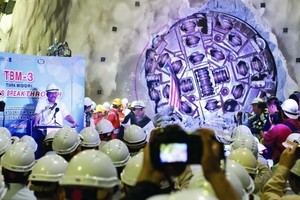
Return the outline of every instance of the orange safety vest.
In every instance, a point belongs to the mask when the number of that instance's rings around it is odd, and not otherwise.
[[[119,116],[118,112],[114,109],[111,109],[108,114],[107,118],[112,124],[115,129],[119,129],[120,127],[120,123]]]

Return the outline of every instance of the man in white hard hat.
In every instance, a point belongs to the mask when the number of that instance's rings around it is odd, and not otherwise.
[[[296,101],[292,99],[288,99],[284,101],[281,106],[282,107],[283,115],[283,124],[287,125],[291,130],[292,132],[297,133],[295,132],[300,132],[300,123],[298,120],[299,114],[298,105]]]
[[[84,100],[84,127],[95,127],[94,121],[92,117],[92,108],[93,102],[89,97],[85,97]]]
[[[154,124],[151,120],[145,113],[145,107],[146,107],[144,102],[142,101],[133,101],[131,105],[133,112],[135,116],[135,118],[131,119],[131,123],[129,124],[135,124],[140,127],[146,132],[147,136],[147,141],[149,141],[150,132],[155,128],[154,125]]]
[[[38,103],[35,110],[35,115],[33,127],[34,126],[42,125],[47,126],[63,126],[63,120],[64,120],[68,121],[71,125],[75,127],[78,126],[77,122],[75,121],[67,109],[67,108],[63,102],[61,102],[57,101],[57,97],[59,96],[59,89],[54,83],[50,83],[47,87],[46,91],[47,99],[41,99]]]
[[[73,127],[77,127],[78,125],[71,115],[66,106],[63,102],[56,100],[59,95],[59,89],[56,84],[52,83],[47,86],[46,91],[47,98],[43,98],[39,100],[36,107],[35,112],[33,124],[33,127],[43,126],[46,127],[50,127],[63,126],[64,120],[68,121]],[[35,135],[33,136],[36,141],[37,142],[39,147],[37,152],[36,153],[36,157],[38,158],[42,156],[42,154],[39,150],[42,149],[42,144],[47,133],[44,131],[45,132],[37,131],[39,132],[34,132]]]
[[[11,199],[26,200],[30,199],[32,200],[36,199],[32,191],[28,190],[28,178],[35,163],[35,158],[34,153],[28,145],[27,143],[23,142],[17,142],[9,147],[8,149],[2,157],[1,160],[2,169],[2,173],[4,177],[5,184],[8,186],[8,190],[6,194],[3,199]]]

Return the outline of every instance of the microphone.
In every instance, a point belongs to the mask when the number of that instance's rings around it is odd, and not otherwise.
[[[53,118],[56,119],[56,113],[59,112],[60,108],[59,110],[58,106],[55,110],[55,112]]]
[[[57,105],[57,103],[53,103],[55,104],[51,107],[48,108],[52,111]],[[57,113],[59,111],[58,109]]]

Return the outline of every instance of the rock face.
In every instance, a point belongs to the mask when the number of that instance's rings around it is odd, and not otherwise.
[[[145,84],[145,82],[137,82],[136,76],[141,73],[136,70],[144,58],[143,51],[148,48],[156,33],[168,30],[169,26],[179,19],[199,11],[207,4],[212,4],[215,9],[229,8],[223,4],[224,0],[164,0],[138,1],[116,0],[17,0],[12,15],[0,14],[0,51],[38,55],[46,55],[47,48],[54,43],[55,37],[60,42],[67,41],[74,55],[86,55],[86,95],[92,98],[97,104],[109,101],[116,97],[127,97],[131,102],[140,95],[134,92],[135,87]],[[239,1],[252,7],[253,10],[275,35],[271,36],[278,41],[279,48],[286,59],[280,65],[288,68],[288,72],[291,76],[285,76],[280,81],[289,83],[288,89],[280,93],[285,97],[294,90],[298,90],[300,69],[295,61],[297,57],[299,39],[299,14],[298,10],[300,6],[299,1],[292,0],[282,1],[278,7],[278,0],[269,0],[263,8],[260,0],[229,0],[233,1]],[[282,31],[284,27],[288,28],[288,33]],[[102,90],[101,95],[97,94],[97,90]],[[235,4],[230,4],[235,10]]]
[[[56,1],[36,1],[18,0],[15,5],[13,13],[10,15],[1,14],[0,19],[0,51],[11,52],[26,54],[31,54],[35,55],[39,53],[42,55],[46,54],[47,47],[53,43],[56,37],[59,41],[64,41],[65,39],[69,21],[69,15],[72,4],[72,0]]]

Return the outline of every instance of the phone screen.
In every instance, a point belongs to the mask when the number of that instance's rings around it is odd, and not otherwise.
[[[187,162],[188,158],[188,153],[187,144],[185,143],[162,143],[164,144],[160,144],[160,159],[162,163],[166,163],[183,162]]]

